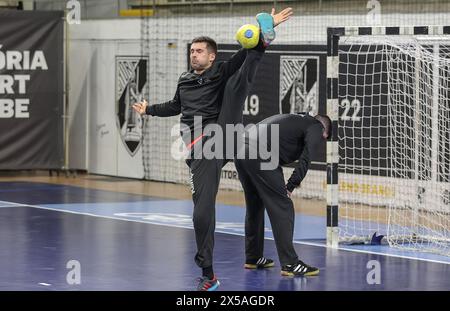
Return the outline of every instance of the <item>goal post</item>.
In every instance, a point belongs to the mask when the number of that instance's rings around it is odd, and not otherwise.
[[[341,243],[388,244],[394,247],[434,253],[450,256],[450,26],[428,26],[406,27],[346,27],[328,28],[327,51],[327,113],[332,121],[332,134],[327,143],[327,244],[335,248]]]

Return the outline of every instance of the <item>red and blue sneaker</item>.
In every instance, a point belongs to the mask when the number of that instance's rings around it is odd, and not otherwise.
[[[198,278],[198,283],[197,290],[200,291],[214,291],[219,287],[220,283],[216,277],[215,275],[213,279],[209,279],[208,277],[204,276],[205,277]]]

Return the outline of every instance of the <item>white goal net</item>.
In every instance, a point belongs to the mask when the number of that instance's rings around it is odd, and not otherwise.
[[[339,43],[339,134],[339,234],[341,242],[372,243],[380,242],[373,238],[374,234],[385,236],[381,241],[396,247],[450,255],[450,43],[445,36],[358,36],[354,37],[342,37]]]

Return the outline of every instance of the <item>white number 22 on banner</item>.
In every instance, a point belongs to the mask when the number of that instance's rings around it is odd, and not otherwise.
[[[355,121],[355,122],[360,121],[361,117],[359,116],[358,115],[361,108],[360,101],[357,99],[353,99],[350,103],[350,100],[346,99],[345,99],[341,101],[341,107],[345,109],[344,110],[341,116],[341,120],[344,121],[350,121],[348,120]],[[352,117],[348,115],[349,111],[352,107],[354,109]]]

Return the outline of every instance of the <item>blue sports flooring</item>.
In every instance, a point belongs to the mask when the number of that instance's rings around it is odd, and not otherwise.
[[[193,261],[196,248],[191,218],[192,201],[168,200],[140,195],[103,191],[70,186],[22,182],[0,182],[0,290],[151,290],[186,291],[195,290],[195,280],[200,274],[200,270]],[[450,290],[450,261],[447,257],[396,250],[385,246],[349,246],[339,249],[324,248],[325,218],[297,214],[295,226],[295,247],[301,259],[320,268],[320,276],[290,278],[281,276],[275,248],[268,219],[266,225],[265,256],[275,259],[276,267],[266,270],[243,270],[244,256],[244,208],[217,204],[217,221],[214,256],[215,272],[221,282],[220,290],[254,291],[343,290]],[[66,281],[74,266],[66,266],[71,259],[79,262],[80,284],[71,285]],[[369,284],[373,260],[380,263],[380,275],[379,284]]]

